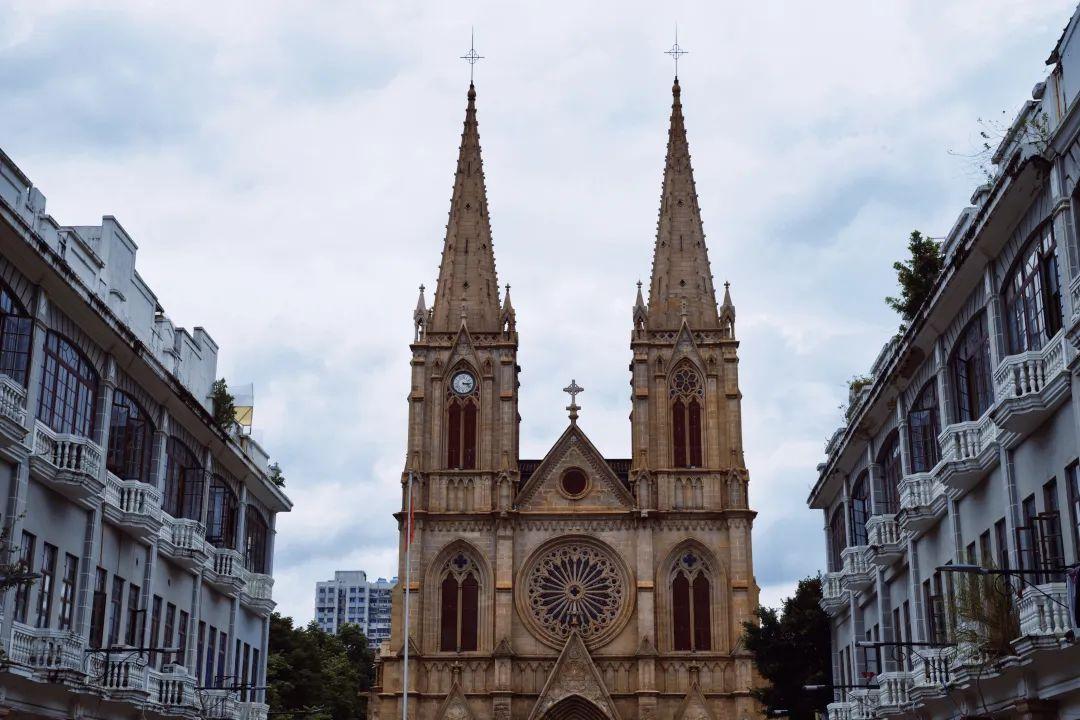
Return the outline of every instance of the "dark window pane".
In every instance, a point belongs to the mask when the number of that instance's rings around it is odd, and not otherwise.
[[[460,468],[461,464],[461,456],[460,451],[461,441],[460,437],[461,433],[461,408],[458,400],[452,400],[448,412],[447,458],[447,467],[453,469]]]
[[[684,573],[680,571],[676,575],[672,584],[673,640],[675,651],[688,651],[692,649],[691,640],[691,610],[690,585]]]
[[[478,645],[479,586],[475,576],[471,573],[461,582],[461,651],[467,651],[476,650]]]
[[[702,442],[701,413],[701,408],[699,403],[696,399],[692,399],[689,404],[688,410],[689,462],[691,467],[702,467],[703,463]]]
[[[672,423],[673,463],[675,467],[686,467],[687,463],[686,430],[686,411],[685,406],[682,400],[678,398],[672,406]]]
[[[457,651],[458,597],[458,582],[452,575],[448,575],[443,581],[441,587],[440,639],[440,651]]]
[[[93,429],[93,416],[98,382],[97,375],[88,361],[69,341],[52,332],[46,338],[44,370],[42,376],[38,418],[56,432],[91,437]]]
[[[476,468],[477,452],[477,408],[475,402],[466,402],[463,413],[463,434],[462,447],[463,460],[462,465],[463,469],[472,469]]]
[[[711,650],[710,586],[707,577],[702,573],[698,573],[693,582],[693,614],[694,636],[694,649],[698,651]]]
[[[865,470],[852,489],[851,502],[852,532],[852,544],[856,546],[864,546],[868,544],[868,538],[866,524],[870,516],[870,498],[868,476]]]

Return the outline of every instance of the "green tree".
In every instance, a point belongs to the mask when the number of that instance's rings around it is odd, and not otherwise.
[[[791,720],[813,720],[815,711],[824,711],[831,698],[830,691],[805,691],[805,685],[829,685],[831,676],[830,633],[828,619],[819,604],[822,597],[820,576],[799,581],[795,595],[785,599],[781,610],[759,606],[756,612],[759,623],[744,622],[744,643],[753,656],[758,672],[770,685],[754,691],[755,696],[771,711],[786,710]]]
[[[228,431],[235,422],[236,413],[234,396],[229,391],[225,378],[217,379],[212,385],[210,393],[214,422],[221,430]]]
[[[286,720],[360,720],[366,716],[367,693],[373,678],[373,654],[361,629],[352,623],[342,626],[337,635],[326,633],[313,622],[302,628],[295,627],[291,618],[274,613],[271,617],[267,674],[267,701],[276,717]]]
[[[912,321],[920,308],[929,297],[934,285],[944,265],[939,243],[923,235],[918,230],[913,230],[909,238],[908,249],[910,257],[905,261],[896,261],[893,266],[897,273],[897,277],[900,287],[900,297],[886,297],[886,303],[903,317],[902,328]]]
[[[269,480],[278,487],[285,487],[285,477],[280,467],[279,463],[275,462],[269,466],[268,471]]]

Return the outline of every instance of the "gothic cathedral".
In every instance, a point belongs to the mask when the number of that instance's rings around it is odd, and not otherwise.
[[[422,293],[414,315],[407,456],[403,482],[399,579],[393,606],[392,639],[381,648],[368,714],[374,720],[402,718],[406,681],[408,717],[415,720],[742,720],[761,716],[750,692],[758,681],[740,638],[742,622],[751,618],[759,596],[752,568],[751,527],[755,513],[747,507],[748,474],[743,456],[735,313],[727,288],[718,308],[708,257],[676,78],[648,304],[638,288],[631,328],[631,458],[604,458],[577,423],[576,403],[571,400],[569,425],[542,459],[519,458],[518,367],[515,309],[498,287],[476,114],[476,89],[470,86],[438,283],[430,310]],[[409,531],[408,488],[412,488],[412,527]]]

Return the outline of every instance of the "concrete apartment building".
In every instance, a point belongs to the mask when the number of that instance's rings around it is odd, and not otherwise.
[[[1080,14],[1075,14],[1048,58],[1049,76],[1037,84],[993,156],[993,180],[977,188],[942,245],[946,264],[930,298],[904,333],[884,347],[863,387],[853,387],[847,425],[834,433],[808,503],[821,512],[828,543],[822,605],[832,620],[835,695],[828,717],[845,720],[895,716],[923,717],[1080,718],[1080,651],[1076,613],[1069,610],[1068,568],[1080,561],[1080,397],[1071,389],[1080,371],[1080,183]],[[1012,574],[971,573],[973,565]],[[967,565],[966,573],[948,569],[949,565]]]
[[[365,571],[336,571],[333,580],[317,582],[315,594],[315,620],[320,628],[329,633],[336,634],[341,626],[347,623],[355,624],[361,627],[372,648],[378,648],[382,642],[390,638],[391,592],[397,582],[397,578],[368,581]]]
[[[4,153],[0,151],[0,488],[2,525],[10,561],[22,563],[39,577],[0,596],[0,714],[38,718],[266,718],[264,691],[276,513],[290,510],[291,502],[267,477],[267,453],[237,426],[222,432],[212,421],[209,391],[215,376],[218,347],[202,327],[191,333],[173,324],[135,268],[136,245],[114,217],[104,216],[101,226],[62,226],[45,213],[45,197]]]

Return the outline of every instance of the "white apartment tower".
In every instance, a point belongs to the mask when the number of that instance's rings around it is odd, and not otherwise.
[[[384,577],[369,583],[365,571],[336,571],[333,580],[317,582],[315,594],[315,619],[318,626],[328,633],[336,634],[341,626],[348,623],[360,626],[373,648],[377,648],[382,642],[390,638],[391,592],[397,581],[396,577],[388,581]]]
[[[190,332],[174,325],[135,268],[136,245],[114,217],[105,216],[100,226],[62,226],[45,212],[45,197],[0,150],[0,499],[0,520],[8,556],[38,577],[0,595],[0,714],[24,718],[202,718],[255,720],[268,716],[264,699],[276,513],[290,510],[291,502],[267,477],[267,453],[235,424],[222,430],[213,421],[209,391],[216,374],[217,345],[201,326]]]
[[[830,719],[991,717],[1024,720],[1080,717],[1080,622],[1075,574],[1080,557],[1080,391],[1080,199],[1080,10],[1076,11],[1048,59],[1049,77],[1036,85],[994,153],[992,178],[976,191],[942,244],[945,266],[928,299],[903,334],[888,343],[874,364],[865,386],[853,388],[847,423],[833,434],[808,503],[821,512],[827,547],[822,606],[831,618],[835,695],[828,709]]]

